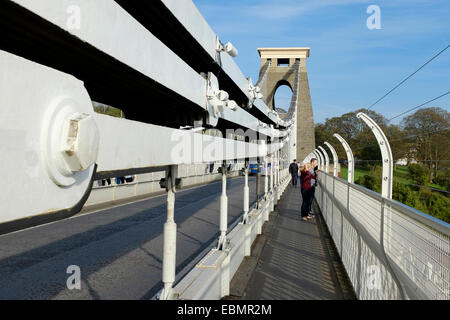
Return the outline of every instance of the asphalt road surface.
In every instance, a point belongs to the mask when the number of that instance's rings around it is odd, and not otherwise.
[[[162,287],[161,276],[163,239],[162,235],[163,225],[166,219],[166,195],[161,195],[131,203],[90,213],[81,214],[68,219],[0,236],[0,299],[151,299]],[[175,207],[175,220],[177,224],[177,273],[182,270],[196,257],[217,239],[219,234],[219,212],[222,182],[215,182],[210,184],[177,192]],[[243,199],[243,177],[228,180],[227,188],[228,200],[228,221],[230,225],[242,215]],[[66,282],[71,275],[67,273],[67,268],[72,265],[79,266],[81,271],[81,289],[68,290]],[[256,202],[256,177],[249,177],[250,204]]]

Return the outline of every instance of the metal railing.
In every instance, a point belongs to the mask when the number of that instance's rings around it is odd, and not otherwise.
[[[449,257],[450,247],[450,225],[440,220],[393,200],[386,199],[377,193],[324,172],[320,172],[315,196],[334,242],[359,299],[450,299],[450,261]]]

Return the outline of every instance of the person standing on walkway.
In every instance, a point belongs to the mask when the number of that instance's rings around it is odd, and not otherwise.
[[[293,163],[290,164],[289,169],[289,173],[291,174],[292,180],[292,184],[295,188],[297,187],[298,175],[299,167],[298,169],[298,165],[296,162],[296,158],[295,160],[294,158]]]
[[[312,184],[311,182],[316,176],[311,173],[311,170],[312,166],[310,163],[306,163],[303,170],[301,172],[301,182],[302,180],[301,189],[302,199],[301,214],[301,218],[304,222],[308,220],[313,218],[309,215],[310,205],[310,201],[312,188]]]
[[[304,169],[304,163],[302,162],[300,162],[299,169],[299,173],[300,187],[302,184],[302,180],[301,173]]]
[[[315,189],[317,185],[317,173],[319,169],[318,168],[318,161],[316,158],[312,158],[314,159],[311,159],[311,167],[310,172],[312,176],[311,183],[311,190],[309,194],[308,212],[309,216],[313,217],[314,213],[312,211],[312,205],[314,198],[315,193]]]

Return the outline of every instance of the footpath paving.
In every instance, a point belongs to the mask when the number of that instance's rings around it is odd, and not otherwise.
[[[246,258],[240,267],[231,284],[230,299],[261,300],[331,300],[354,299],[353,290],[346,276],[345,271],[333,246],[332,241],[316,205],[313,210],[317,213],[315,218],[306,222],[300,220],[300,209],[302,200],[300,189],[289,186],[279,202],[275,212],[271,214],[269,222],[264,226],[263,233],[256,240],[252,249],[252,256]]]

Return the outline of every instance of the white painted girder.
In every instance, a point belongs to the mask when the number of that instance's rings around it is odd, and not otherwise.
[[[92,102],[82,82],[72,76],[0,50],[0,68],[2,72],[0,79],[0,148],[2,162],[0,174],[6,187],[0,194],[0,223],[71,208],[77,204],[88,189],[95,165],[69,174],[58,169],[58,152],[63,153],[64,139],[63,124],[74,115],[78,113],[93,117],[96,129],[99,133],[99,143],[91,143],[95,148],[95,153],[86,157],[96,159],[98,172],[165,166],[171,165],[262,157],[268,153],[267,146],[210,136],[183,130],[164,127],[98,114],[93,111]],[[275,144],[270,144],[272,150],[282,147]],[[82,144],[80,149],[90,153],[90,148],[85,149]]]
[[[139,23],[114,1],[106,0],[47,0],[43,1],[29,0],[12,0],[20,5],[79,38],[89,43],[98,49],[156,81],[202,107],[206,107],[205,99],[206,81],[181,59]],[[72,24],[73,14],[68,14],[68,8],[79,7],[79,29]]]
[[[71,105],[81,112],[92,113],[93,109],[91,100],[84,87],[83,83],[71,76],[7,53],[0,51],[0,164],[0,175],[2,179],[2,188],[0,194],[0,223],[73,207],[81,199],[88,187],[94,169],[94,165],[67,178],[73,179],[73,184],[66,187],[60,187],[51,179],[50,170],[56,170],[55,162],[46,160],[49,139],[48,135],[55,131],[52,128],[54,123],[48,121],[52,113],[52,109],[57,110]]]
[[[240,159],[264,156],[267,151],[266,147],[259,146],[255,143],[246,143],[241,141],[220,138],[184,130],[175,129],[137,122],[130,120],[116,118],[100,114],[95,114],[95,118],[102,136],[100,143],[97,171],[108,171],[135,168],[156,167],[160,166],[208,162],[226,160]]]
[[[188,99],[206,110],[207,106],[206,93],[207,81],[169,49],[114,1],[104,0],[48,0],[44,1],[26,0],[12,0],[15,2],[68,32],[89,43],[95,47]],[[218,116],[222,118],[266,135],[270,135],[268,130],[257,125],[259,120],[246,111],[239,108],[238,112],[227,110]],[[80,28],[72,28],[70,22],[71,15],[66,10],[75,6],[79,8],[80,18]]]
[[[218,37],[212,29],[194,4],[191,0],[161,0],[166,6],[205,50],[207,51],[212,58],[216,60],[217,54],[217,41]],[[232,57],[225,52],[220,52],[220,60],[222,68],[225,72],[237,85],[247,97],[251,98],[248,89],[248,81]],[[279,120],[272,114],[266,104],[260,99],[256,99],[253,104],[256,107],[273,121],[277,124],[281,125],[285,122]]]

